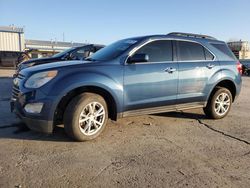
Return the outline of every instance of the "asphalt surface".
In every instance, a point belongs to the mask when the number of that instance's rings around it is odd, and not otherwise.
[[[148,115],[122,119],[116,122],[109,121],[108,125],[102,135],[95,140],[81,143],[70,140],[61,128],[57,128],[53,135],[45,135],[28,130],[9,110],[9,101],[11,90],[11,71],[0,70],[0,173],[0,187],[129,187],[249,187],[250,183],[250,99],[250,77],[243,77],[243,85],[241,94],[226,118],[219,120],[208,120],[200,109],[181,112],[166,113],[155,115]]]

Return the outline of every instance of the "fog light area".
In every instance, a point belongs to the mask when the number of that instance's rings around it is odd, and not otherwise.
[[[24,109],[26,109],[24,110],[28,113],[40,113],[42,109],[43,105],[43,103],[29,103],[31,104],[26,104]]]

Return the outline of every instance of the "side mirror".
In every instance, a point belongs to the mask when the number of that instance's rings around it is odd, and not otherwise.
[[[149,56],[146,54],[135,54],[128,59],[128,63],[132,63],[143,62],[148,62],[149,60]]]

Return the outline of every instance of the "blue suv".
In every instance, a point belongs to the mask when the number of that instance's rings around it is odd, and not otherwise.
[[[229,112],[232,104],[240,93],[242,67],[226,44],[226,43],[209,36],[185,33],[171,33],[166,35],[156,35],[130,38],[121,40],[103,48],[84,61],[57,62],[43,65],[39,65],[22,70],[14,80],[11,107],[16,113],[31,129],[47,133],[52,133],[54,126],[63,124],[67,134],[78,141],[90,140],[96,138],[105,128],[108,118],[115,120],[122,117],[157,113],[194,108],[203,108],[206,115],[210,118],[217,119],[225,117]]]

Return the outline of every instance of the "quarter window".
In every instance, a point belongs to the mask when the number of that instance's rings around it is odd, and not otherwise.
[[[213,60],[214,58],[214,56],[205,48],[204,47],[205,56],[206,60]]]
[[[154,41],[147,44],[139,49],[136,53],[137,54],[147,54],[149,57],[149,62],[156,62],[171,61],[173,60],[172,49],[172,42],[168,40],[160,40],[158,41]]]
[[[230,49],[226,44],[210,44],[213,46],[223,53],[229,57],[234,60],[236,59],[233,53]]]

